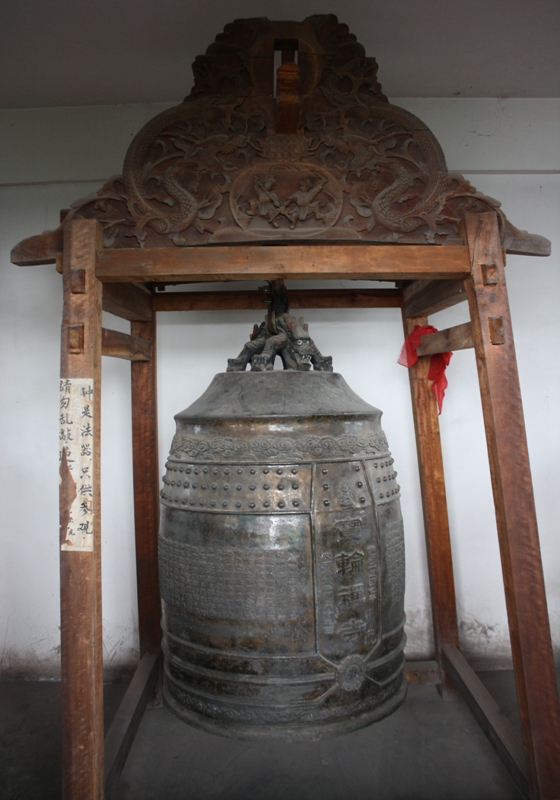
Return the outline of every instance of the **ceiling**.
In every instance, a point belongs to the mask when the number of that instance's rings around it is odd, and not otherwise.
[[[181,101],[192,85],[191,64],[196,55],[203,52],[227,23],[238,17],[266,16],[272,19],[300,20],[315,13],[336,13],[380,65],[379,78],[387,97],[560,97],[560,0],[346,0],[332,0],[328,5],[322,0],[284,0],[281,4],[266,0],[156,0],[0,0],[2,12],[0,35],[0,106],[7,108]]]

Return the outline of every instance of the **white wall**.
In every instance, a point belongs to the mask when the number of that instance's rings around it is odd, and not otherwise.
[[[10,248],[23,238],[57,226],[59,210],[92,191],[120,168],[129,142],[140,127],[165,105],[1,110],[0,216],[0,348],[1,446],[0,669],[4,675],[55,677],[59,667],[58,494],[58,388],[61,281],[53,266],[19,268],[9,263]],[[399,99],[396,103],[414,112],[430,126],[442,144],[450,169],[464,172],[478,189],[501,200],[508,218],[517,226],[551,238],[554,253],[549,259],[509,256],[507,271],[554,642],[560,645],[560,549],[557,544],[560,497],[559,451],[560,360],[556,326],[560,281],[560,156],[557,145],[560,111],[559,100]],[[510,651],[474,355],[464,350],[455,354],[448,371],[449,385],[441,421],[463,648],[473,659],[506,660]],[[409,657],[428,657],[431,653],[430,612],[416,459],[406,370],[395,363],[402,343],[402,327],[397,310],[316,310],[305,313],[315,340],[358,394],[385,411],[383,421],[399,472],[406,529]],[[129,364],[106,358],[103,375],[103,619],[107,675],[131,664],[136,654],[136,627],[130,443]],[[173,434],[173,415],[191,403],[240,348],[260,314],[252,312],[160,314],[159,349],[160,472]],[[431,322],[441,328],[467,320],[464,304],[435,316]],[[125,331],[125,322],[109,317],[105,324]]]

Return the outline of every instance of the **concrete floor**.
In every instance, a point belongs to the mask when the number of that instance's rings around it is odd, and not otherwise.
[[[245,742],[214,736],[191,728],[163,708],[147,709],[121,778],[117,800],[520,800],[516,787],[461,699],[442,702],[434,686],[411,686],[405,704],[390,717],[358,732],[310,743]],[[60,684],[53,682],[0,682],[0,800],[60,800]],[[511,672],[482,672],[481,678],[512,722],[516,723],[515,694]],[[106,721],[110,722],[126,686],[117,682],[106,686]]]

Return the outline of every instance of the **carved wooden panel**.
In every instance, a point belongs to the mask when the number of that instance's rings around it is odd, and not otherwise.
[[[443,154],[435,137],[418,118],[388,102],[377,80],[377,64],[335,16],[311,16],[303,22],[271,22],[264,18],[234,21],[194,63],[195,86],[182,104],[156,117],[143,128],[130,145],[122,175],[112,178],[98,193],[77,202],[66,219],[95,217],[103,224],[106,247],[170,247],[220,243],[279,242],[287,240],[389,242],[432,244],[463,244],[459,228],[465,212],[497,209],[505,248],[525,250],[530,237],[509,225],[497,202],[480,194],[459,174],[448,174]],[[275,48],[288,59],[279,74],[275,97],[273,61]],[[532,247],[539,246],[539,237],[531,237]]]

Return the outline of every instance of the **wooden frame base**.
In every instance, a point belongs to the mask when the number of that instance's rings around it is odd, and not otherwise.
[[[64,295],[60,378],[91,383],[94,436],[92,481],[78,487],[66,462],[61,463],[61,531],[69,531],[77,489],[87,494],[93,531],[87,547],[76,553],[63,541],[61,552],[62,688],[64,719],[63,747],[64,799],[97,800],[112,793],[158,675],[160,606],[157,567],[158,495],[155,310],[254,308],[259,296],[254,292],[184,292],[166,295],[151,291],[154,283],[260,278],[368,278],[373,280],[412,281],[403,288],[294,292],[294,307],[400,307],[406,334],[428,320],[428,315],[468,298],[470,323],[422,338],[418,364],[409,371],[422,493],[437,661],[407,666],[407,679],[417,683],[435,682],[444,696],[457,689],[465,698],[522,792],[533,800],[552,800],[560,795],[560,716],[522,411],[496,214],[492,212],[468,216],[466,223],[467,247],[312,245],[192,248],[153,250],[103,251],[98,223],[93,220],[74,221],[66,234],[62,263]],[[522,740],[510,727],[460,653],[451,550],[438,417],[427,374],[429,354],[459,347],[475,349],[479,374],[522,729]],[[103,757],[100,530],[99,417],[102,354],[132,361],[133,451],[137,570],[141,662],[107,738]],[[101,330],[101,308],[130,321],[130,335]]]

